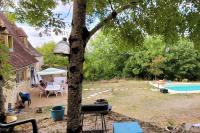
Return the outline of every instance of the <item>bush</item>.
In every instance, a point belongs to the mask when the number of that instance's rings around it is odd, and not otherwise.
[[[84,67],[84,71],[85,79],[90,80],[110,79],[118,77],[119,78],[135,78],[150,79],[157,78],[161,79],[165,78],[171,80],[180,80],[185,79],[192,80],[196,80],[200,79],[200,57],[198,51],[194,47],[193,43],[185,39],[179,39],[178,43],[172,44],[168,44],[164,42],[162,36],[150,36],[145,39],[143,45],[139,47],[124,49],[114,40],[110,34],[106,36],[101,33],[97,38],[90,43],[90,51],[86,52],[86,59]]]

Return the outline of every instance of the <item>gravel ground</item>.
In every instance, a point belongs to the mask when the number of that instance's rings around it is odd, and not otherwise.
[[[112,133],[112,125],[114,122],[123,121],[138,121],[140,124],[144,132],[145,133],[163,133],[168,132],[164,129],[150,123],[143,122],[126,116],[113,112],[112,112],[107,115],[106,114],[105,120],[106,118],[107,133]],[[66,129],[66,121],[67,117],[65,117],[65,120],[61,121],[54,121],[50,118],[43,118],[39,120],[37,120],[38,130],[39,128],[39,133],[65,133]],[[95,129],[95,116],[93,115],[86,115],[84,121],[83,129],[84,131],[93,130]],[[31,133],[31,125],[27,124],[16,128],[16,132]],[[101,121],[99,118],[97,121],[97,125],[96,129],[100,130],[101,128]]]
[[[192,124],[186,124],[184,123],[178,127],[173,127],[173,130],[169,131],[165,130],[165,128],[160,127],[154,123],[146,122],[129,117],[115,112],[110,112],[109,114],[105,116],[107,129],[107,133],[113,133],[113,129],[112,131],[114,121],[115,122],[134,121],[140,122],[139,123],[144,133],[200,133],[200,128],[196,127],[192,127]],[[44,108],[43,109],[43,113],[35,113],[36,109],[32,109],[24,112],[18,115],[19,120],[22,119],[26,119],[32,117],[36,119],[39,133],[66,133],[67,117],[66,115],[63,121],[53,121],[50,117],[49,108],[52,108],[50,107],[46,107]],[[95,115],[86,115],[84,120],[83,127],[83,131],[87,132],[86,131],[91,130],[95,131]],[[32,128],[31,124],[24,124],[26,125],[16,127],[15,130],[16,133],[32,133]],[[101,121],[99,116],[96,125],[96,130],[101,130]],[[92,132],[88,132],[86,133],[90,133]],[[92,133],[96,133],[98,132],[94,132]]]

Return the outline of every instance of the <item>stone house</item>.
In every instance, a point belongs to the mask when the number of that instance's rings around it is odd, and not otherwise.
[[[16,80],[16,85],[11,90],[5,89],[4,95],[6,96],[6,106],[9,102],[10,103],[14,104],[16,101],[17,95],[19,91],[25,91],[22,89],[30,88],[30,86],[32,79],[30,78],[34,77],[32,75],[33,70],[39,71],[40,70],[42,65],[43,65],[43,57],[36,49],[32,47],[31,43],[27,40],[28,37],[22,28],[17,27],[15,23],[10,22],[3,13],[0,12],[0,27],[5,30],[0,32],[0,45],[7,45],[9,49],[10,60],[9,62],[12,66],[12,68],[14,72],[14,76]]]
[[[13,23],[8,21],[4,14],[2,13],[0,13],[0,25],[1,27],[5,27],[5,29],[0,35],[0,43],[3,44],[7,45],[9,47],[10,55],[10,63],[12,66],[16,75],[16,81],[19,82],[23,81],[30,80],[31,76],[31,69],[35,68],[38,72],[43,64],[43,56],[34,48],[32,46],[28,40],[27,38],[28,38],[26,34],[23,30],[23,29],[18,27]]]

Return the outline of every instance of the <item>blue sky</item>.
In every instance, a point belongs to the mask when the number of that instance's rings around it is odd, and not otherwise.
[[[70,33],[71,29],[70,26],[66,26],[65,33],[66,34],[60,35],[56,35],[52,32],[51,31],[51,36],[44,36],[40,37],[39,34],[40,30],[42,30],[43,29],[37,30],[35,30],[35,28],[27,24],[23,24],[17,23],[18,27],[22,27],[24,31],[25,31],[28,36],[28,39],[33,46],[34,47],[39,47],[43,45],[41,44],[43,44],[50,41],[58,42],[58,41],[62,40],[63,37],[67,37]],[[64,18],[64,20],[66,23],[67,24],[71,24],[72,16],[72,3],[71,3],[64,5],[60,3],[54,11],[56,13],[61,13]]]

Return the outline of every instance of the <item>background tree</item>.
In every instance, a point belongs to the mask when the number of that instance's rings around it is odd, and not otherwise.
[[[163,66],[165,59],[166,58],[162,56],[158,56],[154,58],[153,59],[151,63],[150,62],[150,67],[148,71],[153,75],[155,76],[155,80],[156,80],[158,75],[159,77],[162,73],[163,75],[163,70],[161,69],[161,65],[163,68],[164,64]]]
[[[0,121],[1,123],[3,119],[4,121],[5,107],[4,105],[5,101],[3,93],[3,89],[5,82],[6,79],[8,79],[11,73],[11,66],[9,64],[9,51],[7,47],[5,46],[7,45],[1,44],[0,45],[0,54],[1,52],[0,61]]]
[[[183,79],[196,80],[200,79],[200,74],[199,76],[200,70],[200,59],[199,52],[194,46],[194,44],[186,39],[180,39],[180,40],[170,47],[169,48],[168,52],[165,53],[166,60],[164,64],[165,65],[163,70],[166,76],[166,78],[173,80],[181,80]]]
[[[194,46],[192,42],[186,39],[181,38],[176,42],[171,44],[164,42],[163,37],[155,35],[146,37],[143,43],[139,46],[131,47],[133,46],[132,42],[127,43],[128,47],[121,46],[122,43],[114,39],[115,34],[108,33],[104,33],[100,32],[96,37],[89,42],[88,50],[86,50],[84,68],[84,76],[86,80],[96,80],[118,78],[133,78],[150,79],[154,79],[155,75],[161,79],[165,78],[169,80],[181,80],[185,79],[192,80],[197,80],[200,78],[199,71],[199,57],[198,50]]]
[[[49,42],[44,44],[40,47],[36,49],[41,53],[42,53],[42,54],[44,58],[44,66],[42,67],[46,68],[51,67],[56,67],[63,68],[67,69],[68,62],[66,61],[67,59],[67,57],[64,57],[59,55],[55,55],[54,53],[54,49],[56,45],[55,42]]]
[[[7,79],[10,75],[11,71],[11,67],[8,62],[9,60],[9,53],[8,49],[4,44],[0,44],[0,122],[2,122],[4,120],[5,116],[5,107],[4,105],[5,101],[3,93],[3,88],[5,83],[5,79]],[[8,11],[8,8],[11,7],[12,7],[13,9],[14,5],[12,0],[0,0],[0,11]],[[4,31],[5,29],[5,27],[0,26],[0,33]],[[1,129],[0,131],[1,133]]]
[[[121,46],[120,46],[119,42],[114,40],[116,39],[113,38],[113,34],[109,34],[101,32],[95,37],[95,38],[91,40],[89,44],[89,48],[86,52],[85,58],[84,69],[84,75],[85,79],[90,80],[110,79],[115,78],[123,77],[123,70],[126,61],[129,56],[129,54],[127,50],[128,49]]]
[[[169,44],[164,42],[159,36],[155,37],[150,37],[146,38],[143,45],[142,44],[140,48],[137,52],[135,49],[133,53],[133,51],[129,51],[130,56],[127,60],[125,64],[125,66],[123,70],[124,71],[123,75],[126,77],[132,78],[137,77],[144,79],[149,78],[147,79],[152,79],[156,72],[157,71],[160,73],[159,78],[164,78],[172,80],[181,80],[185,78],[189,79],[190,80],[197,80],[200,78],[199,75],[199,53],[197,49],[195,49],[194,45],[192,42],[185,39],[179,39],[179,41],[173,44]],[[155,46],[153,45],[157,45],[157,47]]]

